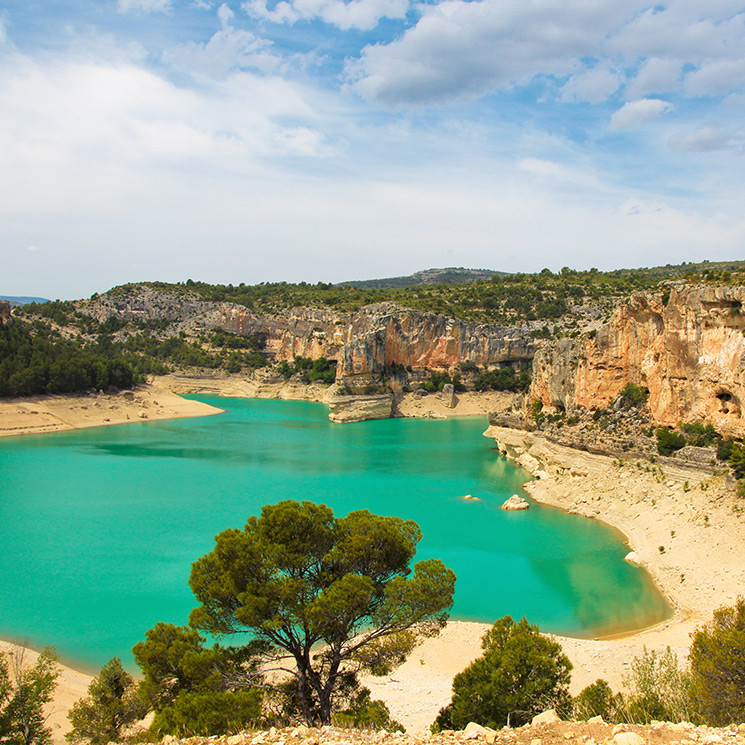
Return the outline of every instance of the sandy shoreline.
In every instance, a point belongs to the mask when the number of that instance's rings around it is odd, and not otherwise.
[[[745,549],[742,539],[745,517],[723,479],[691,469],[677,468],[660,471],[657,467],[612,459],[557,446],[529,433],[491,428],[488,432],[508,455],[539,479],[526,485],[534,500],[606,522],[620,530],[676,611],[672,619],[656,627],[614,639],[591,640],[557,637],[574,665],[571,690],[575,693],[602,676],[616,689],[622,688],[631,660],[644,649],[664,650],[668,645],[682,657],[686,655],[691,631],[710,618],[713,610],[745,593]],[[66,397],[45,397],[31,400],[0,402],[0,435],[36,433],[107,424],[219,413],[220,409],[180,398],[173,391],[322,401],[328,389],[311,386],[261,386],[235,379],[191,379],[172,375],[135,392],[131,400],[120,396]],[[389,706],[392,716],[414,733],[427,729],[441,707],[449,703],[452,677],[480,654],[480,638],[489,625],[453,620],[440,635],[415,649],[407,662],[387,678],[367,678],[364,683]],[[448,408],[436,394],[419,399],[410,394],[399,397],[396,406],[398,415],[433,417],[486,415],[487,411],[507,409],[515,398],[505,394],[459,394],[455,408]],[[90,676],[68,669],[69,681],[55,699],[55,740],[61,743],[66,711],[87,686]]]
[[[25,398],[0,400],[0,437],[36,434],[128,423],[219,414],[222,410],[197,401],[186,400],[161,386],[157,382],[139,386],[135,391],[112,394],[101,393],[85,395],[50,395]]]

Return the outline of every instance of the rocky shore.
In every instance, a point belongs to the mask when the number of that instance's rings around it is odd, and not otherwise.
[[[171,737],[162,740],[163,745],[283,745],[550,745],[697,745],[745,745],[745,724],[717,729],[684,723],[676,724],[658,722],[647,726],[606,724],[599,717],[587,722],[567,721],[555,721],[547,712],[536,718],[536,723],[517,728],[503,728],[497,731],[471,724],[461,732],[446,731],[439,733],[418,735],[325,727],[320,728],[296,727],[253,732],[249,731],[226,737],[194,737],[181,740]]]

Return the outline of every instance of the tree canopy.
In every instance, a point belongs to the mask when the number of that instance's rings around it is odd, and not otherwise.
[[[33,666],[28,663],[25,649],[7,654],[0,652],[0,742],[4,745],[48,745],[51,741],[51,731],[46,725],[46,717],[43,710],[45,705],[51,700],[59,672],[53,648],[46,648],[38,657],[36,662]]]
[[[482,639],[483,655],[454,677],[452,702],[439,713],[436,723],[442,729],[462,729],[471,721],[487,726],[520,725],[527,722],[535,715],[550,707],[567,713],[571,706],[568,688],[572,666],[557,642],[541,635],[537,626],[529,624],[525,618],[516,623],[509,615],[497,621]]]
[[[440,560],[429,559],[409,568],[422,533],[415,522],[372,514],[364,509],[337,519],[329,507],[308,502],[286,501],[264,507],[260,517],[250,517],[243,530],[231,529],[217,535],[215,549],[194,563],[189,584],[201,605],[191,613],[190,625],[217,636],[244,631],[265,645],[264,658],[295,681],[288,689],[307,724],[330,724],[333,706],[355,689],[356,674],[364,668],[381,675],[400,663],[419,637],[438,633],[452,604],[455,576]]]

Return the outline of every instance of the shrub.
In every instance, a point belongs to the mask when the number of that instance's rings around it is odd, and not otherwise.
[[[601,716],[606,722],[615,722],[620,720],[620,713],[625,702],[621,693],[614,694],[606,681],[599,678],[596,682],[583,689],[573,701],[574,718],[581,720],[586,720],[596,716]]]
[[[657,450],[660,455],[670,455],[686,445],[685,439],[683,435],[668,428],[658,428],[656,432],[657,444]]]
[[[453,680],[453,697],[451,703],[439,712],[435,725],[442,729],[462,729],[471,721],[492,727],[523,724],[545,709],[554,708],[567,715],[571,709],[571,700],[568,693],[568,687],[572,665],[557,642],[541,635],[537,626],[529,624],[524,617],[518,624],[508,615],[494,623],[482,640],[483,654]]]
[[[723,607],[716,611],[711,622],[695,631],[689,656],[692,676],[691,690],[697,711],[705,723],[714,726],[723,726],[733,722],[745,722],[745,599],[739,597],[734,607]]]
[[[646,405],[649,395],[649,389],[644,386],[639,386],[629,382],[620,393],[623,408],[640,407]]]
[[[630,691],[626,704],[625,720],[637,723],[648,723],[653,720],[675,721],[690,721],[693,715],[693,708],[690,693],[690,676],[679,664],[677,656],[669,647],[662,653],[645,649],[642,654],[631,661],[631,678],[625,682]]]

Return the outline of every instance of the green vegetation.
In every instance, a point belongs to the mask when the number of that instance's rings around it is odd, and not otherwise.
[[[279,373],[287,380],[294,375],[299,373],[301,381],[307,384],[312,382],[319,381],[328,385],[334,383],[336,378],[336,366],[334,362],[328,360],[324,357],[320,357],[315,360],[303,357],[295,357],[293,363],[282,361],[279,366]]]
[[[683,448],[686,444],[685,437],[680,433],[667,428],[659,428],[656,430],[657,448],[658,453],[662,455],[671,455],[675,452]]]
[[[636,407],[640,408],[645,406],[649,397],[649,389],[644,386],[639,386],[629,382],[624,388],[621,393],[621,405],[625,408],[629,408]]]
[[[167,734],[183,736],[194,734],[220,734],[233,732],[249,727],[260,719],[262,695],[259,689],[245,690],[239,684],[246,675],[256,673],[256,657],[257,645],[251,643],[239,648],[215,646],[208,648],[204,647],[205,639],[194,629],[159,623],[146,633],[146,640],[135,645],[132,652],[145,677],[138,687],[140,695],[155,715],[150,731],[160,737]]]
[[[194,563],[189,583],[201,605],[189,617],[192,627],[217,636],[250,632],[255,644],[264,646],[258,656],[268,663],[283,655],[293,658],[291,682],[282,687],[285,711],[294,709],[307,724],[330,724],[333,712],[346,709],[359,697],[358,671],[365,670],[382,675],[403,661],[419,637],[438,633],[447,618],[446,610],[452,605],[455,576],[441,561],[432,559],[417,563],[411,575],[409,566],[422,534],[415,522],[393,517],[380,517],[362,509],[337,519],[328,507],[307,502],[287,501],[263,507],[261,517],[250,517],[243,530],[227,530],[217,536],[215,549]],[[245,684],[260,675],[246,673]],[[320,651],[310,651],[317,645],[323,645]]]
[[[452,376],[446,371],[436,371],[431,374],[429,379],[420,386],[428,392],[442,391],[446,384],[452,384],[456,392],[466,391],[466,387],[462,381],[460,373],[456,373]]]
[[[630,692],[625,701],[623,716],[627,721],[639,723],[648,723],[655,719],[674,722],[683,721],[691,721],[695,716],[690,694],[690,675],[680,666],[677,656],[669,647],[663,652],[648,651],[645,647],[642,654],[632,660],[630,678],[625,682]]]
[[[126,360],[106,354],[101,348],[84,346],[79,343],[53,336],[45,326],[39,325],[33,334],[25,324],[16,322],[6,327],[0,327],[0,396],[20,396],[47,393],[67,393],[91,389],[130,388],[137,379],[132,367]]]
[[[133,678],[123,669],[119,658],[113,658],[102,669],[98,677],[89,685],[86,697],[79,700],[73,705],[69,715],[72,728],[66,737],[71,743],[88,742],[92,745],[106,745],[110,742],[118,742],[123,729],[144,717],[147,711],[147,707],[139,695]]]
[[[716,726],[745,721],[745,599],[739,597],[734,607],[724,607],[716,611],[712,621],[694,633],[689,657],[691,669],[691,687],[694,703],[703,722]]]
[[[493,370],[482,373],[478,376],[474,384],[474,389],[478,391],[494,390],[498,391],[525,392],[529,390],[531,382],[531,377],[529,371],[523,366],[517,373],[512,366],[508,365],[495,370]]]
[[[583,689],[572,701],[574,717],[579,720],[587,720],[596,716],[601,716],[605,722],[617,722],[623,718],[624,696],[619,693],[614,694],[606,680],[599,679],[592,684]]]
[[[39,656],[35,665],[28,665],[25,650],[6,654],[0,651],[0,742],[4,745],[48,745],[52,738],[52,732],[46,725],[45,705],[51,701],[59,671],[54,650],[48,647]]]
[[[435,725],[441,729],[462,729],[471,721],[494,728],[505,725],[518,726],[530,721],[533,716],[551,707],[567,715],[572,705],[568,690],[572,666],[558,643],[540,634],[538,627],[530,624],[524,619],[517,623],[508,615],[494,623],[482,641],[483,655],[456,676],[453,682],[453,697],[451,703],[439,712]]]

